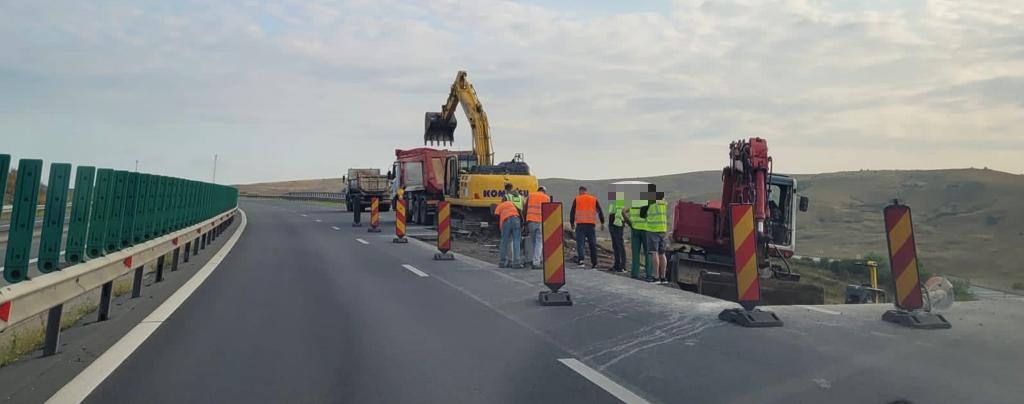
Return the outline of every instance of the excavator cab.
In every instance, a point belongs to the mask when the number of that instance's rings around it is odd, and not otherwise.
[[[432,145],[438,144],[443,145],[451,145],[454,140],[454,132],[457,126],[457,121],[453,113],[451,120],[445,121],[441,112],[425,112],[425,124],[424,143]]]
[[[768,204],[769,216],[766,225],[766,234],[769,238],[769,243],[772,248],[769,253],[773,255],[781,255],[788,258],[794,253],[795,249],[796,212],[798,207],[803,213],[808,209],[809,199],[805,196],[798,196],[796,192],[797,184],[795,179],[786,175],[772,174],[768,180]]]

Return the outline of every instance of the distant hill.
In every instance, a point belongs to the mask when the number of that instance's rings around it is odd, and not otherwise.
[[[341,178],[326,178],[324,179],[298,180],[292,181],[271,182],[247,184],[233,185],[243,194],[274,195],[279,195],[289,192],[341,192],[343,185]]]
[[[881,210],[892,198],[898,198],[913,209],[920,261],[925,272],[965,277],[977,284],[1000,289],[1009,289],[1014,282],[1024,282],[1024,249],[1020,248],[1024,241],[1024,176],[983,169],[957,169],[953,170],[891,171],[860,171],[793,176],[798,180],[799,193],[811,199],[810,210],[798,216],[797,250],[800,255],[842,258],[857,258],[871,252],[887,254]],[[569,201],[576,193],[577,187],[582,184],[604,199],[610,183],[623,180],[637,180],[656,183],[672,202],[681,199],[700,201],[720,198],[721,171],[703,171],[655,177],[581,181],[557,178],[540,180],[558,200]]]

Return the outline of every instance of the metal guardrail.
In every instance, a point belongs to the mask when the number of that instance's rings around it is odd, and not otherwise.
[[[179,243],[185,243],[185,262],[189,256],[188,249],[196,254],[232,221],[237,207],[237,190],[231,187],[158,175],[84,166],[77,168],[65,243],[63,243],[71,178],[71,164],[51,163],[43,213],[37,268],[41,275],[29,277],[29,266],[39,207],[36,203],[39,194],[42,159],[20,159],[18,166],[3,273],[4,279],[11,284],[0,289],[0,331],[49,309],[43,355],[55,354],[63,303],[96,288],[101,288],[99,320],[107,320],[113,280],[129,271],[135,271],[132,297],[139,297],[144,265],[155,260],[157,264],[156,282],[161,282],[165,254],[174,251],[172,270],[176,270],[181,250]],[[0,190],[5,190],[11,160],[9,155],[0,154]],[[60,261],[61,245],[65,245],[64,262]]]
[[[283,199],[299,200],[329,201],[344,201],[345,199],[343,194],[339,192],[291,192],[284,194]]]
[[[186,254],[194,255],[216,236],[211,234],[224,225],[231,222],[238,208],[232,208],[214,218],[178,231],[93,260],[65,268],[59,271],[24,282],[8,285],[0,288],[0,331],[56,307],[87,292],[109,284],[114,280],[134,270],[139,275],[145,265],[161,258],[172,251],[180,251],[171,264],[174,270],[177,266],[177,259],[181,254],[180,249],[184,249]],[[141,276],[137,277],[136,288],[141,286]],[[104,296],[109,305],[110,295]],[[138,294],[133,289],[133,296]],[[104,304],[101,300],[101,311]]]
[[[283,199],[290,200],[307,200],[314,201],[337,202],[344,202],[345,200],[344,194],[337,192],[289,192],[284,194],[276,195],[251,194],[249,193],[241,194],[242,197],[261,198]]]

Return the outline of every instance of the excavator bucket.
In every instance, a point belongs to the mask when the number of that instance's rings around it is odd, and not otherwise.
[[[448,144],[452,144],[454,140],[454,132],[458,123],[453,115],[449,121],[444,120],[441,113],[437,112],[427,112],[425,115],[425,123],[424,144],[431,144],[429,145],[439,144],[443,145]]]

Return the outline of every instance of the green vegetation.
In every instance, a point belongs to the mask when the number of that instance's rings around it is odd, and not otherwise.
[[[846,284],[869,284],[870,280],[869,268],[860,264],[866,261],[875,261],[879,265],[877,277],[879,289],[885,290],[887,299],[892,299],[893,293],[891,272],[887,258],[880,254],[872,252],[864,255],[864,259],[857,260],[839,259],[823,259],[817,262],[807,258],[791,261],[794,271],[800,273],[805,281],[809,281],[825,287],[826,304],[843,304]],[[955,301],[967,301],[978,300],[970,290],[971,280],[952,277],[946,277],[954,287]],[[921,264],[921,278],[923,282],[934,275],[925,271]],[[1024,290],[1024,283],[1020,283],[1022,288]]]
[[[20,332],[16,330],[12,331],[9,345],[0,351],[0,367],[4,366],[31,352],[41,348],[44,340],[44,328]],[[98,308],[97,303],[87,302],[75,306],[63,313],[61,320],[61,330],[68,329],[77,323],[84,317],[95,312]],[[114,281],[112,293],[115,298],[131,292],[131,278],[123,277]]]
[[[44,340],[44,328],[40,327],[38,328],[20,332],[17,330],[13,330],[11,336],[10,341],[6,348],[0,351],[0,367],[4,366],[15,361],[19,358],[26,354],[41,348]],[[60,326],[61,330],[67,329],[77,323],[80,319],[89,314],[95,312],[98,306],[94,303],[88,302],[73,307],[62,314]]]
[[[83,317],[98,310],[98,304],[92,303],[85,303],[74,307],[70,310],[68,310],[62,315],[60,329],[64,330],[69,328],[75,324]]]
[[[955,301],[972,301],[977,299],[974,295],[970,290],[971,282],[967,280],[948,278],[954,287],[954,297]]]
[[[42,344],[44,333],[42,328],[23,332],[13,331],[8,346],[0,352],[0,368],[8,364],[15,361],[23,355],[34,350],[39,348]]]
[[[114,282],[112,290],[113,297],[118,297],[128,293],[132,290],[132,286],[128,278],[123,280]]]

